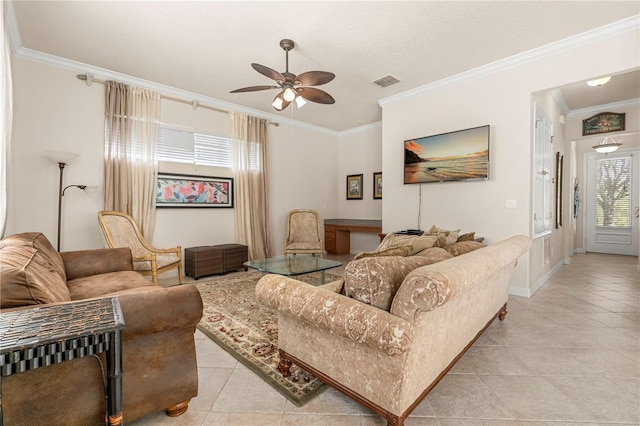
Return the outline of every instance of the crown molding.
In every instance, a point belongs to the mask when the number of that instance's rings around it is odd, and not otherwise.
[[[361,133],[382,127],[382,122],[376,122],[356,127],[339,132],[339,137],[347,136],[352,134]]]
[[[262,111],[249,108],[215,98],[187,91],[170,86],[143,79],[76,61],[23,47],[15,17],[12,1],[8,1],[6,18],[11,46],[15,56],[19,58],[38,62],[75,72],[81,74],[90,74],[96,79],[113,80],[145,89],[156,91],[162,94],[186,100],[196,101],[201,105],[205,105],[231,112],[239,112],[300,128],[304,128],[337,137],[340,132],[322,127],[286,118],[281,115],[267,113]]]
[[[462,82],[480,78],[496,72],[515,67],[548,56],[557,54],[572,48],[627,32],[637,30],[640,26],[640,14],[634,16],[564,39],[524,52],[520,53],[504,59],[433,82],[408,91],[378,100],[378,104],[383,107],[419,96],[437,89],[454,85]]]
[[[640,107],[640,99],[633,99],[629,100],[589,107],[580,109],[572,110],[566,116],[571,118],[583,116],[592,116],[596,114],[600,113],[604,111],[610,111],[618,109],[622,109]]]

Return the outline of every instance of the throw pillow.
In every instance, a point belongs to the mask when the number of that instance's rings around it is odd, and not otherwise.
[[[485,247],[486,245],[482,243],[474,241],[461,241],[444,247],[444,250],[453,256],[459,256],[466,253]]]
[[[448,251],[443,248],[437,247],[432,247],[424,250],[416,254],[416,256],[421,256],[427,258],[428,260],[427,264],[431,264],[435,263],[452,258],[453,256]]]
[[[28,246],[0,246],[0,303],[2,308],[8,308],[21,306],[63,302],[67,302],[71,300],[70,294],[65,282],[49,263],[47,258],[38,249]]]
[[[399,245],[395,246],[390,246],[379,251],[375,251],[363,252],[357,254],[352,260],[355,260],[363,258],[372,257],[398,256],[404,257],[409,256],[412,252],[414,248],[410,245]]]
[[[427,231],[427,235],[434,236],[438,237],[434,247],[444,247],[450,244],[454,243],[458,240],[460,229],[454,230],[447,230],[434,225]]]
[[[433,247],[437,240],[437,236],[400,235],[391,233],[387,235],[378,247],[376,251],[382,251],[390,247],[402,245],[410,245],[412,248],[410,255],[413,255],[418,252],[430,247]]]
[[[475,237],[475,232],[469,232],[459,236],[457,240],[458,242],[465,241],[474,241]]]
[[[404,279],[410,272],[419,267],[428,264],[429,259],[423,256],[395,257],[377,257],[365,258],[352,261],[345,267],[344,278],[344,294],[348,297],[381,309],[388,311],[395,295],[402,284]]]

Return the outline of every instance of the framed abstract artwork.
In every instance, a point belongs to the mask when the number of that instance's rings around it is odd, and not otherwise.
[[[382,176],[382,172],[374,172],[373,175],[373,199],[382,199],[382,187],[383,183]]]
[[[158,173],[156,192],[156,207],[175,207],[198,208],[233,208],[234,195],[233,178],[221,177],[211,177],[188,175]]]
[[[362,186],[363,178],[363,174],[356,175],[347,175],[346,188],[346,200],[362,200],[363,198]]]

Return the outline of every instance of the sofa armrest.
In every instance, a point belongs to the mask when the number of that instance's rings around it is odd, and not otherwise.
[[[65,273],[68,280],[106,273],[124,271],[133,271],[132,255],[129,248],[107,248],[105,249],[98,249],[64,252],[60,252],[65,268]]]
[[[389,355],[400,355],[409,349],[411,342],[411,324],[406,321],[387,312],[336,293],[280,275],[266,275],[260,279],[256,286],[256,294],[257,300],[279,311],[280,313],[294,317],[318,328],[365,345]]]
[[[118,297],[122,310],[125,323],[125,328],[123,332],[123,339],[129,339],[136,336],[147,335],[173,329],[194,328],[200,321],[203,311],[203,303],[199,292],[194,285],[183,285],[174,287],[164,288],[154,286],[128,290],[110,295]]]

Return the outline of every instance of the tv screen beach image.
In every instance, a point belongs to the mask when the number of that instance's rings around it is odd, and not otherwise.
[[[405,153],[404,164],[404,183],[424,183],[450,181],[487,179],[489,170],[489,125],[475,128],[408,140],[404,142]]]

